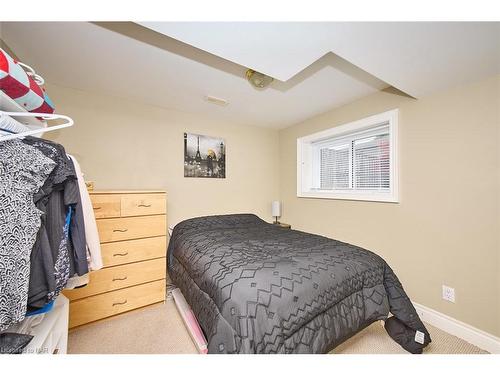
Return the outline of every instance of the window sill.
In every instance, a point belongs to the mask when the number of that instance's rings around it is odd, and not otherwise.
[[[362,193],[358,194],[348,193],[311,191],[306,191],[304,192],[298,192],[297,195],[298,198],[311,198],[320,199],[343,200],[368,201],[373,202],[395,203],[399,203],[398,195],[391,193],[378,193],[374,194],[366,193]]]

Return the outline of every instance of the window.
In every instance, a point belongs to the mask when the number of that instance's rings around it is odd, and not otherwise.
[[[398,202],[397,131],[398,110],[393,110],[351,123],[336,127],[304,137],[297,139],[297,197],[303,197]]]

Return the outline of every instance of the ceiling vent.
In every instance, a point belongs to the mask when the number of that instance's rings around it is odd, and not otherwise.
[[[226,106],[230,103],[226,100],[221,98],[219,98],[212,96],[207,96],[206,95],[205,100],[213,104],[215,104],[221,106]]]

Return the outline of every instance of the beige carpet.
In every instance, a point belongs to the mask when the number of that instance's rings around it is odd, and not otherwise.
[[[74,329],[69,333],[68,353],[75,354],[176,354],[198,353],[191,340],[176,309],[173,299],[164,304],[160,304],[134,311]],[[388,354],[407,353],[391,339],[379,323],[375,323],[370,326],[336,348],[332,353],[359,354]],[[486,352],[458,338],[427,324],[433,341],[425,350],[425,353],[446,354],[478,354]]]

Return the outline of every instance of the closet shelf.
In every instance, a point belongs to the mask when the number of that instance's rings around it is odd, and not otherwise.
[[[27,112],[25,108],[24,108],[11,98],[7,95],[0,89],[0,110],[6,112]],[[19,122],[25,125],[29,128],[33,130],[47,127],[47,122],[39,119],[35,117],[12,117]]]

